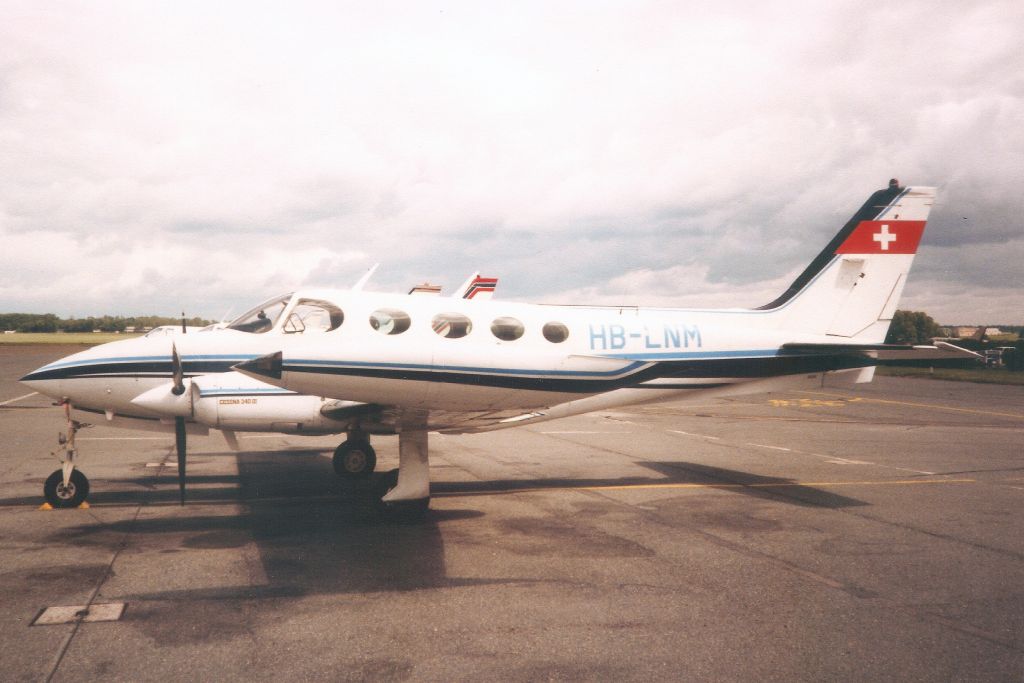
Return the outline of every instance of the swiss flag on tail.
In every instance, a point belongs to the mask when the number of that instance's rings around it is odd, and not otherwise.
[[[915,254],[925,227],[925,221],[895,220],[878,220],[874,221],[861,221],[856,228],[839,247],[835,252],[839,254]]]

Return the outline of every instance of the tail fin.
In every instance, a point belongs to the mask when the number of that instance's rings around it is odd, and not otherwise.
[[[481,277],[479,271],[473,274],[461,287],[456,290],[452,297],[458,298],[484,300],[489,299],[494,295],[499,278]]]
[[[772,311],[779,318],[779,327],[810,335],[835,337],[837,342],[853,340],[862,343],[879,343],[883,341],[894,314],[935,197],[935,189],[930,187],[901,187],[894,178],[887,189],[875,192],[783,294],[758,310]]]

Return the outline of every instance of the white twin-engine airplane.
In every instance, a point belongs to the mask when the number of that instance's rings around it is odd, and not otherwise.
[[[347,432],[347,440],[335,451],[335,470],[344,477],[368,476],[376,465],[370,435],[399,434],[399,469],[384,479],[390,486],[383,503],[425,509],[429,503],[428,432],[463,433],[502,429],[625,405],[658,401],[716,397],[820,385],[826,373],[852,383],[869,382],[879,362],[973,355],[950,345],[915,347],[883,344],[935,197],[933,187],[901,187],[894,179],[887,189],[876,191],[780,297],[760,308],[720,310],[537,305],[449,298],[342,291],[299,292],[262,305],[218,332],[108,343],[45,366],[23,378],[24,383],[75,408],[106,413],[108,420],[143,418],[176,426],[182,501],[184,496],[186,432],[198,427],[313,433]],[[46,499],[66,507],[83,501],[89,484],[74,466],[72,447],[63,466],[47,480]],[[76,424],[69,416],[70,437]]]

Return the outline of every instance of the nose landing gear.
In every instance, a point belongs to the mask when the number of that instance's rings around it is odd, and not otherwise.
[[[48,477],[44,485],[44,498],[54,508],[71,508],[80,506],[86,501],[89,491],[89,480],[80,470],[75,468],[75,436],[80,429],[91,425],[72,420],[70,416],[70,402],[65,400],[61,403],[64,407],[67,424],[67,432],[59,435],[59,451],[62,457],[62,466]]]

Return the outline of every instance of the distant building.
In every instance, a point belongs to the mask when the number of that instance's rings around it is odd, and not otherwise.
[[[949,328],[951,337],[966,338],[975,336],[981,328],[976,326],[959,326]],[[985,334],[989,336],[1004,334],[999,328],[993,327],[985,327]]]
[[[415,286],[409,290],[408,294],[413,295],[439,295],[442,289],[441,285],[436,285],[427,282]]]

